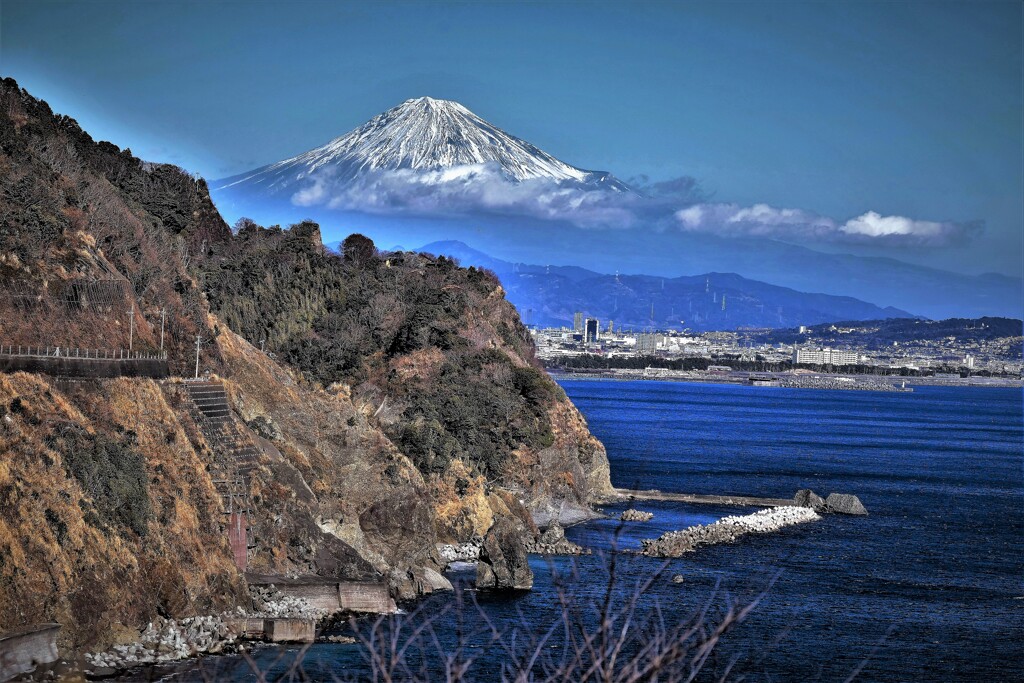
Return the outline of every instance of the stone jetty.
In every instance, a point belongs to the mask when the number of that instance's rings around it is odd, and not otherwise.
[[[747,515],[725,517],[711,524],[694,526],[680,531],[667,532],[657,539],[642,540],[641,554],[654,557],[678,557],[700,546],[731,542],[745,535],[753,533],[770,533],[791,525],[817,520],[821,517],[811,508],[791,506],[784,506],[763,510]]]

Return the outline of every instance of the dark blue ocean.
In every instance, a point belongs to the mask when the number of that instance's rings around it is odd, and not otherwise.
[[[671,562],[642,598],[644,610],[657,605],[668,618],[683,618],[709,602],[712,616],[731,598],[745,602],[770,586],[746,622],[725,636],[704,676],[711,681],[735,660],[732,676],[761,681],[844,680],[856,670],[865,681],[1024,681],[1024,468],[1021,391],[1014,389],[919,387],[912,393],[807,390],[645,381],[562,380],[562,386],[607,448],[616,487],[700,493],[790,497],[798,488],[857,494],[871,513],[865,518],[830,516],[771,535],[745,537],[735,544],[704,548]],[[559,614],[552,575],[578,573],[574,586],[581,596],[600,593],[609,557],[602,552],[579,560],[534,558],[535,588],[530,594],[497,598],[472,593],[494,628],[546,630]],[[640,539],[752,509],[664,503],[637,503],[655,514],[654,521],[624,525],[606,519],[574,527],[566,533],[573,541],[599,549],[638,547]],[[304,674],[312,680],[358,677],[365,669],[357,646],[315,644],[304,657]],[[660,561],[617,554],[622,595],[661,569]],[[210,675],[255,681],[242,660],[230,657],[201,660],[202,670],[176,676],[194,681]],[[268,648],[255,652],[255,662],[273,678],[287,673],[295,652]],[[497,679],[502,655],[480,644],[472,672],[479,681]],[[450,594],[428,598],[415,618],[430,618],[453,600]],[[451,643],[456,626],[452,611],[433,624],[442,644]],[[463,627],[470,632],[486,622],[472,609],[465,609]],[[675,573],[684,576],[682,585],[668,580]],[[471,582],[470,574],[452,578]]]

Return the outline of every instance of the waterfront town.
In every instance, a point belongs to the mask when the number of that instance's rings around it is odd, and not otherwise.
[[[577,312],[572,327],[530,329],[541,359],[549,367],[588,367],[579,360],[588,357],[605,360],[599,367],[636,369],[636,360],[647,359],[650,365],[720,373],[735,370],[855,370],[857,374],[882,374],[950,379],[976,377],[1020,378],[1022,369],[1020,321],[1008,321],[1013,335],[991,330],[985,321],[962,321],[962,332],[949,334],[930,321],[842,323],[785,330],[749,329],[697,333],[686,330],[659,330],[616,327],[614,321],[601,321]],[[890,328],[898,324],[903,334],[895,335]],[[907,328],[921,332],[907,335]]]

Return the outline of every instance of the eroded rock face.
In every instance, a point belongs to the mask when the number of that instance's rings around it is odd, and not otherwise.
[[[799,507],[811,508],[817,511],[824,511],[825,507],[825,500],[811,490],[807,489],[801,489],[794,495],[794,504]]]
[[[359,555],[356,550],[332,534],[322,533],[321,540],[314,560],[317,571],[323,576],[372,581],[378,579],[379,575],[368,561]]]
[[[500,517],[485,536],[481,546],[477,571],[476,586],[481,589],[500,590],[530,590],[533,584],[533,573],[529,566],[525,543],[526,528],[522,523],[507,517]]]
[[[540,527],[546,527],[553,523],[557,523],[564,526],[572,525],[600,517],[589,505],[560,499],[553,499],[549,497],[539,497],[529,503],[529,512],[534,523]]]
[[[453,590],[452,584],[440,572],[428,567],[414,567],[404,571],[396,569],[388,577],[392,590],[400,600],[411,600],[421,596],[425,596],[437,591],[448,591]]]
[[[542,543],[553,544],[565,539],[564,529],[557,522],[554,522],[543,532],[538,540]]]
[[[434,545],[433,524],[430,506],[428,502],[414,494],[413,490],[405,491],[393,491],[406,496],[397,496],[383,499],[372,505],[360,514],[359,523],[365,534],[375,540],[381,553],[393,564],[419,557],[424,560]]]
[[[826,509],[830,512],[851,515],[867,515],[868,512],[857,496],[849,494],[830,493],[825,501]]]

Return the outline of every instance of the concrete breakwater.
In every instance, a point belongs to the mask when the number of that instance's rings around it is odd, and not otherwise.
[[[50,664],[58,659],[56,640],[60,625],[55,623],[44,623],[24,627],[12,632],[0,632],[0,681],[7,681],[21,674],[32,671],[39,665]]]
[[[711,524],[694,526],[683,530],[668,532],[657,539],[648,539],[641,541],[642,547],[640,554],[655,557],[678,557],[700,546],[731,542],[745,535],[753,533],[770,533],[788,526],[813,521],[821,518],[819,514],[810,508],[792,506],[783,506],[770,509],[766,509],[747,515],[725,517]]]
[[[640,500],[651,500],[672,502],[725,505],[771,507],[790,506],[794,504],[792,498],[787,499],[745,496],[697,494],[666,492],[658,490],[645,490],[623,489],[618,488],[614,490],[616,498],[612,498],[609,502],[616,502],[623,499]]]
[[[778,386],[785,388],[873,391],[892,392],[913,392],[911,387],[897,386],[897,382],[902,384],[902,380],[897,378],[888,381],[864,376],[849,377],[841,376],[797,376],[793,377],[779,377]]]
[[[531,554],[552,555],[591,555],[591,550],[570,541],[565,537],[564,530],[555,520],[549,525],[547,529],[534,540],[526,543],[526,551]]]

